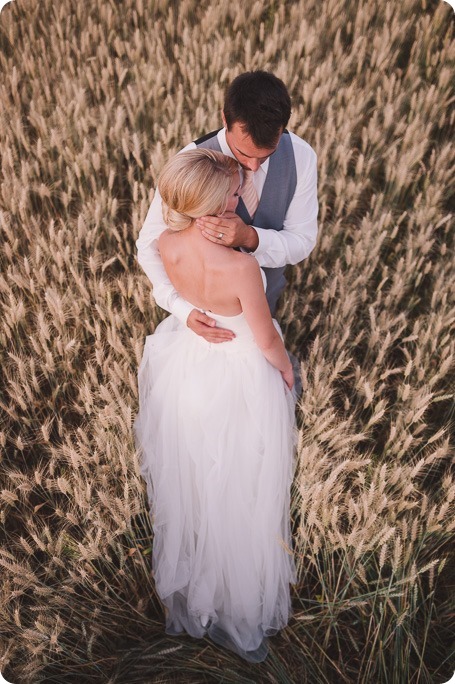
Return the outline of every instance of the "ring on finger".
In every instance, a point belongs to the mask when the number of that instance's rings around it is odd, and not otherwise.
[[[221,240],[224,236],[225,235],[221,232],[220,232],[217,237]]]

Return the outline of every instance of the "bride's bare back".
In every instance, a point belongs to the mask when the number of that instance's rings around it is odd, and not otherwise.
[[[242,308],[235,284],[237,270],[241,268],[245,260],[255,258],[209,241],[203,237],[198,227],[192,226],[181,232],[167,230],[162,233],[159,242],[160,254],[168,276],[175,288],[183,298],[198,308],[221,315],[234,316],[242,312]]]
[[[270,363],[280,370],[289,388],[294,383],[292,367],[280,336],[273,324],[265,293],[259,266],[256,260],[253,256],[208,241],[194,224],[181,232],[167,230],[162,233],[159,240],[159,250],[166,271],[171,282],[182,297],[197,308],[223,316],[234,316],[243,313],[258,345]]]

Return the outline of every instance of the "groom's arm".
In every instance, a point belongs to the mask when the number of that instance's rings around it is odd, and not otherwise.
[[[257,259],[260,266],[265,267],[276,268],[291,264],[297,264],[308,256],[315,246],[318,232],[317,218],[318,214],[317,181],[317,156],[313,149],[304,141],[298,138],[294,146],[297,174],[297,183],[295,193],[287,211],[282,230],[264,229],[257,227],[250,227],[258,235],[258,245],[255,250],[249,250]]]
[[[264,267],[277,268],[300,262],[310,254],[316,243],[318,206],[317,191],[317,159],[316,154],[309,144],[296,136],[292,135],[297,175],[297,182],[295,192],[287,211],[283,226],[276,229],[266,229],[247,225],[234,212],[221,217],[203,217],[196,222],[206,238],[214,242],[247,250],[255,256],[260,266]],[[219,233],[223,233],[223,239],[219,240]]]
[[[162,201],[158,190],[156,187],[155,194],[136,242],[138,262],[152,283],[153,287],[153,296],[158,306],[173,314],[185,324],[190,313],[194,307],[183,299],[174,288],[167,275],[159,253],[158,244],[159,237],[166,228],[162,214]]]
[[[194,307],[181,297],[168,278],[162,262],[158,247],[158,238],[166,228],[162,213],[162,200],[157,187],[154,197],[148,211],[143,225],[136,240],[137,256],[138,262],[150,280],[153,286],[153,295],[156,302],[160,307],[176,316],[182,323],[186,324],[189,315]],[[182,151],[195,148],[195,144],[190,142]]]

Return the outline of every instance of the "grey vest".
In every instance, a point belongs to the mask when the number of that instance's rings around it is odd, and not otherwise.
[[[269,159],[269,167],[260,200],[254,216],[249,215],[241,198],[237,207],[236,212],[244,222],[265,229],[282,230],[286,213],[295,192],[297,177],[295,161],[291,140],[287,130],[285,131],[276,150]],[[264,268],[267,280],[266,296],[273,316],[275,312],[276,303],[287,282],[284,276],[285,267],[279,268]],[[195,141],[196,146],[221,151],[217,136],[218,130]]]

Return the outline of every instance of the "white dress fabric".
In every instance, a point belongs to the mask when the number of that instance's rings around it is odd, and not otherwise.
[[[260,662],[268,655],[268,637],[284,627],[291,616],[290,585],[297,581],[290,529],[290,489],[295,466],[295,396],[287,388],[279,371],[266,360],[256,343],[244,315],[222,316],[207,312],[220,326],[234,330],[236,339],[222,343],[208,343],[171,315],[159,324],[152,335],[147,336],[138,373],[139,409],[133,428],[142,476],[146,482],[153,532],[152,569],[157,593],[165,607],[166,633],[174,635],[186,632],[194,637],[208,636],[216,643],[237,653],[250,662]]]

